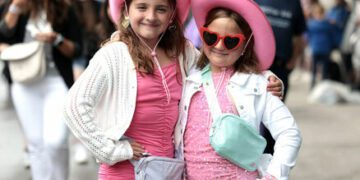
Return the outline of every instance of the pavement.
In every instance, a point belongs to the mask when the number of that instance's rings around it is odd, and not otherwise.
[[[333,105],[309,104],[307,98],[309,91],[309,76],[307,72],[300,70],[296,70],[291,77],[289,94],[286,103],[296,119],[303,136],[303,142],[296,165],[291,172],[290,180],[356,180],[360,179],[360,121],[360,106],[355,104],[341,104]],[[24,168],[23,157],[24,142],[15,112],[11,105],[3,102],[8,96],[2,84],[0,82],[0,180],[30,180],[30,171]],[[97,180],[97,164],[92,159],[89,163],[82,165],[77,165],[73,159],[73,142],[71,146],[70,180]]]

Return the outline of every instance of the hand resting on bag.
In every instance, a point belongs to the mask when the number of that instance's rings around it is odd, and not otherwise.
[[[139,160],[143,155],[142,155],[145,151],[143,146],[134,141],[132,141],[131,143],[130,141],[131,148],[132,146],[133,154],[133,158],[131,159],[135,160]]]

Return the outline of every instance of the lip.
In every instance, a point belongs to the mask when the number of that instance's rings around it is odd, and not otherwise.
[[[224,56],[228,55],[228,53],[224,53],[224,52],[218,50],[212,49],[211,52],[218,55]]]
[[[158,24],[151,24],[145,23],[141,23],[141,25],[148,27],[154,28],[158,27]]]

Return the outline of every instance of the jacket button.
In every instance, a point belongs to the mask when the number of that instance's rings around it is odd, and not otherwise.
[[[184,106],[184,110],[186,111],[187,110],[187,106]]]
[[[243,110],[244,108],[244,106],[242,105],[240,105],[240,109]]]
[[[254,88],[254,92],[257,92],[258,91],[257,88]]]

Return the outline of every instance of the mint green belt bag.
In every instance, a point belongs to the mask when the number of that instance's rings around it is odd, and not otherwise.
[[[219,155],[237,165],[249,171],[255,171],[257,168],[258,162],[260,159],[266,146],[266,141],[253,126],[243,119],[236,115],[227,113],[223,114],[219,105],[215,91],[214,85],[212,80],[210,68],[207,65],[204,69],[202,73],[202,78],[204,86],[205,93],[208,101],[210,111],[212,115],[213,119],[210,131],[210,144]]]

